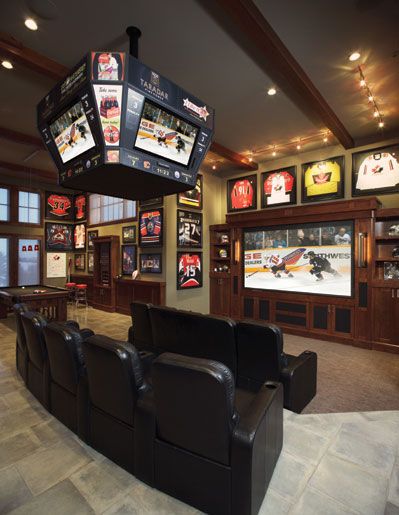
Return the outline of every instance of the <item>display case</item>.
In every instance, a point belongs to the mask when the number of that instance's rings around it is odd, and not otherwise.
[[[210,227],[210,312],[214,314],[229,316],[230,312],[231,286],[231,266],[232,250],[231,231],[227,225],[215,225]]]

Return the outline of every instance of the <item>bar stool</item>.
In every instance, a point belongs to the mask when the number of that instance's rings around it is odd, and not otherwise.
[[[68,297],[67,302],[73,304],[75,301],[75,293],[76,283],[72,282],[69,282],[65,284],[65,286],[68,291]]]
[[[75,291],[75,304],[77,308],[79,304],[83,304],[87,307],[88,306],[87,297],[87,284],[76,284]]]

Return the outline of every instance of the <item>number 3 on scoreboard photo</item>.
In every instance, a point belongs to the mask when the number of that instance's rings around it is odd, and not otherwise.
[[[177,290],[193,289],[202,287],[202,252],[177,252]]]

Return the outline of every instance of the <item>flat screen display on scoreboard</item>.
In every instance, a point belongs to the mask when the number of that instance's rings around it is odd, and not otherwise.
[[[292,225],[283,227],[253,228],[244,230],[244,287],[265,290],[271,290],[351,297],[353,289],[353,276],[354,272],[353,263],[353,222],[349,221]]]
[[[144,105],[134,147],[180,164],[184,166],[188,166],[199,130],[196,126],[188,123],[181,118],[167,111],[155,104],[146,100]]]
[[[49,125],[51,134],[56,144],[60,156],[64,164],[87,151],[95,146],[95,142],[81,101],[77,101],[72,107],[68,108],[65,112]]]

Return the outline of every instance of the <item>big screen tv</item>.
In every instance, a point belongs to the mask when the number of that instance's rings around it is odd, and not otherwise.
[[[353,241],[353,221],[341,221],[337,222],[303,224],[244,229],[243,239],[244,259],[244,287],[253,289],[348,297],[353,296],[353,276],[354,272],[353,261],[354,250]]]

